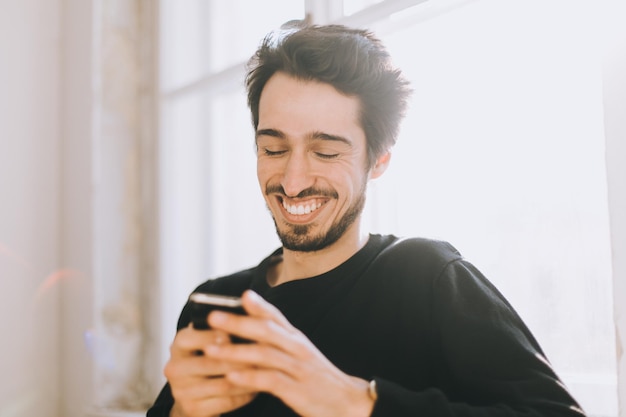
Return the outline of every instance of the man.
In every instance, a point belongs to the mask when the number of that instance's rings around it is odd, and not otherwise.
[[[537,343],[513,309],[484,276],[447,243],[365,234],[360,223],[368,181],[384,174],[411,89],[398,70],[392,67],[386,50],[372,34],[339,26],[311,26],[267,38],[251,61],[246,84],[256,138],[259,183],[283,246],[254,268],[203,283],[197,291],[230,295],[243,295],[244,317],[215,311],[206,318],[211,330],[196,330],[191,327],[189,305],[183,310],[165,373],[168,382],[147,416],[197,417],[218,416],[308,416],[312,417],[419,416],[500,416],[529,415],[580,416],[584,414],[554,373]],[[253,343],[231,344],[230,335],[248,339]]]

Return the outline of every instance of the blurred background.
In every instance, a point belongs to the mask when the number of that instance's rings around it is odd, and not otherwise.
[[[265,0],[0,0],[0,417],[142,416],[164,383],[162,371],[180,310],[190,290],[206,279],[254,265],[279,245],[256,182],[253,135],[243,87],[244,65],[264,35],[291,20],[309,19],[316,24],[335,22],[373,30],[387,44],[396,63],[413,83],[415,94],[388,172],[370,185],[365,221],[370,231],[448,240],[497,285],[531,328],[559,374],[590,416],[626,416],[626,220],[626,7],[621,0]]]

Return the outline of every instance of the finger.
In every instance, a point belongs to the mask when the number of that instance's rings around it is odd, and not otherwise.
[[[212,327],[216,329],[222,330],[230,334],[259,343],[270,345],[282,350],[296,354],[301,348],[301,344],[307,344],[308,339],[298,330],[291,325],[285,326],[272,319],[260,317],[232,315],[218,311],[210,312],[209,318],[209,322]]]
[[[268,302],[255,292],[251,290],[246,290],[242,296],[242,302],[245,309],[251,316],[255,316],[272,320],[281,325],[287,328],[293,327],[289,321],[284,316],[277,307]]]
[[[285,348],[288,341],[301,333],[298,329],[293,326],[280,311],[277,307],[268,302],[252,290],[246,290],[242,296],[242,300],[245,310],[249,314],[245,316],[233,315],[227,315],[219,311],[214,311],[209,315],[208,320],[211,327],[215,329],[221,329],[228,333],[258,342],[262,342]],[[250,322],[250,318],[257,320]]]
[[[219,410],[220,414],[228,412],[240,408],[246,404],[250,402],[255,398],[256,394],[244,394],[240,395],[219,397],[215,397],[211,399],[212,405],[215,409]]]
[[[240,395],[207,398],[200,400],[190,400],[183,398],[176,398],[173,407],[176,415],[219,415],[240,408],[253,400],[256,394],[244,394]]]
[[[296,380],[289,375],[279,371],[268,369],[249,369],[245,370],[235,371],[227,373],[225,378],[231,385],[240,387],[254,391],[263,392],[283,392],[296,385]]]
[[[194,330],[191,325],[186,328],[182,329],[177,333],[171,346],[170,347],[170,352],[172,356],[193,356],[197,355],[197,351],[201,351],[207,346],[213,344],[224,344],[230,341],[228,334],[221,330]]]
[[[211,378],[188,378],[172,387],[173,397],[178,398],[196,401],[214,397],[250,394],[253,393],[249,388],[234,384],[223,376]]]
[[[244,366],[241,362],[228,362],[222,359],[213,358],[206,356],[193,356],[195,357],[171,358],[166,364],[164,370],[164,374],[168,381],[179,381],[188,378],[208,378],[221,376],[230,371],[240,369]]]
[[[302,360],[293,356],[286,352],[269,345],[257,343],[251,344],[235,344],[219,346],[213,345],[207,349],[207,356],[215,360],[240,365],[234,366],[226,372],[226,374],[242,370],[251,369],[269,368],[278,370],[286,374],[295,375],[301,372],[303,366],[306,366],[311,362]]]

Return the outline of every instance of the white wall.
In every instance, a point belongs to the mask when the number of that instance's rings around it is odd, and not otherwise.
[[[0,0],[0,15],[0,335],[2,342],[0,346],[0,415],[10,417],[35,416],[57,416],[59,389],[59,293],[58,282],[64,279],[58,272],[60,267],[59,238],[59,151],[60,147],[59,124],[59,51],[59,0]]]

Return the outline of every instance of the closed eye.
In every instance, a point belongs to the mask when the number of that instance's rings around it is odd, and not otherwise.
[[[266,156],[279,156],[287,152],[286,150],[273,151],[269,149],[265,148],[264,147],[263,151]]]
[[[317,152],[315,152],[315,155],[320,158],[323,159],[333,159],[338,157],[339,155],[338,153],[332,154]]]

